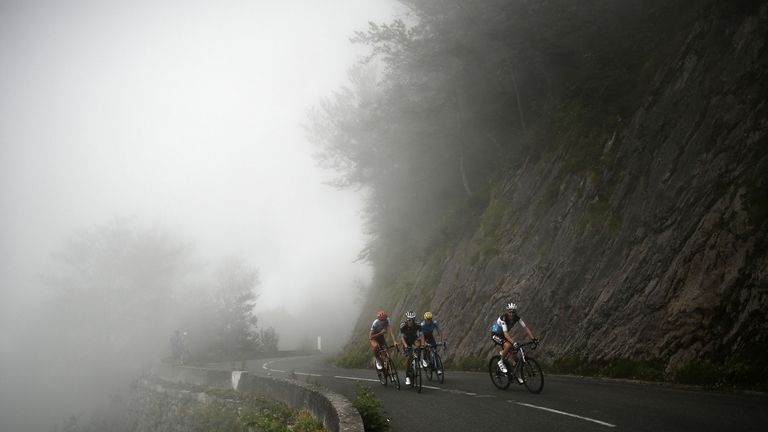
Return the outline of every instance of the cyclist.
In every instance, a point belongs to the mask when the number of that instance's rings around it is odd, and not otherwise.
[[[502,351],[500,352],[501,358],[498,364],[500,370],[504,373],[508,372],[504,362],[505,357],[513,347],[516,349],[518,345],[514,340],[510,333],[511,328],[518,322],[532,341],[537,341],[532,332],[526,325],[518,314],[518,306],[515,302],[506,303],[505,312],[494,323],[491,330],[492,332],[491,337],[496,344],[502,346]],[[514,350],[511,355],[515,363],[517,360],[517,353]]]
[[[400,335],[402,344],[406,349],[420,346],[421,339],[419,335],[421,331],[421,327],[415,322],[416,313],[412,311],[408,311],[405,315],[405,319],[400,326]],[[411,370],[411,365],[413,353],[412,348],[407,351],[407,363],[408,367],[405,380],[405,386],[410,385],[410,376],[415,372]]]
[[[443,335],[441,327],[436,319],[434,321],[432,312],[428,311],[423,314],[424,319],[420,324],[422,335],[422,344],[436,346],[436,343],[434,335],[434,331],[437,331],[441,344],[443,341]],[[426,368],[428,365],[426,359],[422,359],[422,365]],[[443,371],[437,371],[438,375]]]
[[[390,325],[387,314],[383,311],[379,311],[377,314],[377,318],[373,321],[371,328],[369,332],[369,337],[374,356],[376,369],[382,369],[382,365],[379,359],[377,349],[380,348],[386,348],[386,341],[384,335],[388,332],[393,343],[393,345],[398,345]]]

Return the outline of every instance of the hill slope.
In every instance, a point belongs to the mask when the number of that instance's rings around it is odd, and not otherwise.
[[[601,117],[600,102],[584,96],[571,97],[551,116],[550,147],[505,170],[492,185],[486,206],[478,216],[460,227],[454,241],[436,248],[400,273],[398,281],[376,289],[357,325],[368,326],[376,309],[387,308],[397,317],[407,309],[431,309],[445,326],[451,345],[449,360],[483,359],[493,349],[487,331],[505,301],[519,301],[523,318],[544,341],[539,357],[566,371],[611,371],[629,362],[627,375],[637,375],[638,367],[657,360],[662,367],[652,366],[645,377],[697,381],[718,380],[750,384],[768,382],[761,366],[768,351],[768,235],[768,75],[768,7],[765,2],[743,2],[738,5],[715,5],[696,17],[657,51],[657,60],[644,66],[654,69],[641,88],[626,89],[641,96],[627,110],[628,116]],[[362,334],[350,343],[365,346]]]

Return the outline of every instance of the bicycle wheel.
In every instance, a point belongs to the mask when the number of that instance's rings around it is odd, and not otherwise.
[[[496,387],[503,390],[508,388],[510,385],[510,381],[508,375],[499,369],[498,363],[501,358],[499,355],[495,355],[490,359],[488,369],[491,380]],[[504,363],[508,371],[510,367],[509,364],[505,361]]]
[[[384,370],[376,368],[377,374],[379,381],[382,385],[387,386],[388,384],[388,378],[386,373]]]
[[[425,371],[428,380],[431,381],[435,370],[434,354],[436,354],[432,349],[428,349],[425,353],[425,357],[428,365]]]
[[[382,368],[382,369],[377,368],[376,365],[376,360],[374,357],[374,364],[373,366],[376,371],[379,381],[382,385],[387,386],[388,382],[387,369]],[[381,355],[379,361],[380,363],[384,362],[383,358],[385,357]]]
[[[402,387],[400,383],[398,374],[394,362],[390,360],[388,364],[389,368],[389,377],[393,382],[398,390]]]
[[[415,385],[415,372],[416,364],[417,360],[416,359],[414,355],[407,369],[406,374],[407,377],[410,378],[410,383],[409,387],[414,389]]]
[[[525,363],[522,364],[520,370],[521,377],[523,378],[525,387],[532,393],[539,393],[542,391],[544,383],[544,378],[542,370],[537,361],[533,358],[527,357]]]
[[[434,366],[438,381],[440,384],[444,383],[444,370],[441,358],[437,352],[435,352],[434,355]]]
[[[413,381],[418,393],[421,393],[422,389],[422,370],[421,359],[417,358],[415,362],[416,366],[414,370],[414,374]]]

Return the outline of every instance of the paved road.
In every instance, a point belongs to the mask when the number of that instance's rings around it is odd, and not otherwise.
[[[248,361],[248,369],[253,373],[283,377],[295,376],[299,380],[323,385],[353,401],[355,397],[355,381],[360,380],[368,384],[382,401],[394,431],[416,430],[467,431],[580,431],[768,431],[768,396],[761,394],[728,394],[676,388],[660,385],[621,381],[561,376],[546,376],[543,393],[537,395],[529,393],[523,386],[513,385],[505,391],[495,389],[486,373],[447,371],[444,385],[425,380],[422,394],[404,386],[401,390],[380,385],[372,369],[342,369],[329,365],[324,356],[308,356]]]

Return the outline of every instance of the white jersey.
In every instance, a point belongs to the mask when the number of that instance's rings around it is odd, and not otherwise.
[[[507,315],[502,315],[497,319],[492,328],[492,331],[495,333],[509,332],[512,327],[518,322],[522,327],[526,327],[525,323],[521,318],[513,319],[507,317]]]

